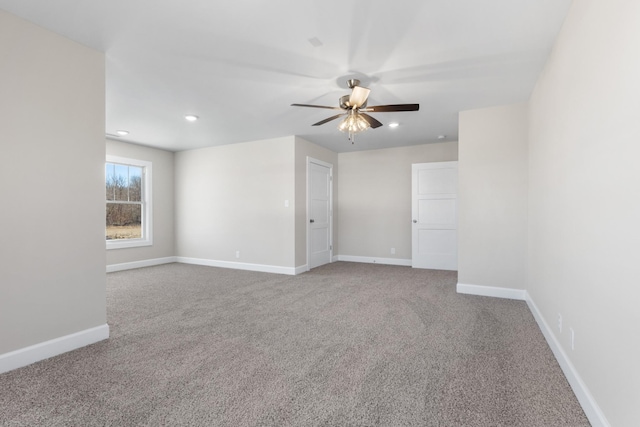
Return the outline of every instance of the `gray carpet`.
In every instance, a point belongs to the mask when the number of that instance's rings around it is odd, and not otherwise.
[[[444,426],[589,426],[588,422],[527,307],[524,302],[455,294],[456,273],[389,266],[338,262],[295,277],[263,273],[174,264],[109,274],[107,279],[108,319],[111,329],[111,339],[0,376],[0,425],[8,426]]]

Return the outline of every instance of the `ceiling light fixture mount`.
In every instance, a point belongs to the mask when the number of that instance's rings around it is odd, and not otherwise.
[[[190,122],[194,122],[198,120],[199,118],[198,116],[194,115],[185,115],[185,119]]]
[[[317,37],[313,37],[309,39],[308,38],[309,43],[315,48],[323,46],[323,42],[318,38]]]

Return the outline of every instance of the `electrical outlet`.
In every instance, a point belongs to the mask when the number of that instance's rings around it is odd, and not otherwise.
[[[559,312],[558,314],[558,329],[561,334],[562,332],[562,316]]]
[[[574,350],[575,346],[575,334],[573,328],[570,327],[569,329],[570,333],[570,340],[571,350]]]
[[[391,248],[390,253],[393,255],[395,255],[396,251],[395,248]]]
[[[236,258],[240,258],[240,251],[236,251]]]

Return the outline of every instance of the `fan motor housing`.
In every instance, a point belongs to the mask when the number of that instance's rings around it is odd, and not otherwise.
[[[350,95],[343,95],[339,100],[339,104],[340,108],[348,110],[353,108],[349,101],[350,99]],[[361,108],[365,108],[367,104],[367,100],[359,107]]]

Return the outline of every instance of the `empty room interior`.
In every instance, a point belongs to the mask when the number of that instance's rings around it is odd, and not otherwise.
[[[0,0],[0,80],[1,180],[3,237],[0,243],[0,425],[209,425],[640,426],[640,291],[637,286],[640,251],[640,59],[640,2],[629,0],[408,0],[391,4],[383,1],[157,1]]]

